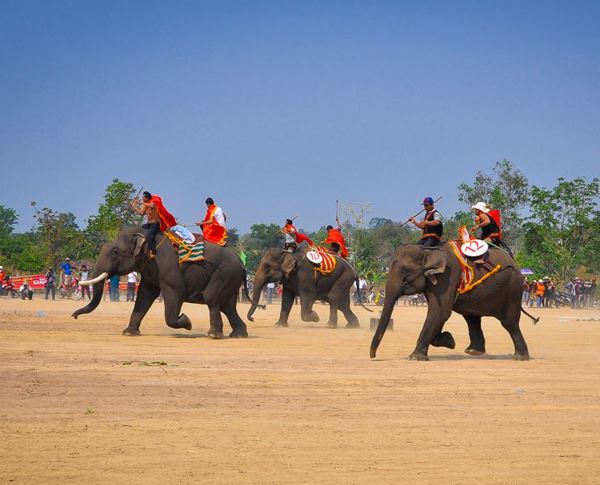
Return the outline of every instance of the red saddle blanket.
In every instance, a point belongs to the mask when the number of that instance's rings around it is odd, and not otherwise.
[[[316,265],[314,269],[324,275],[331,273],[335,269],[337,262],[337,258],[332,254],[322,247],[318,247],[316,250],[322,258],[321,262],[317,267]]]

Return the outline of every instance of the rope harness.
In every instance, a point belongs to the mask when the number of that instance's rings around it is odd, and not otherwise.
[[[478,286],[502,268],[502,264],[497,264],[492,270],[475,281],[475,272],[473,268],[467,261],[461,253],[456,241],[448,241],[458,261],[461,268],[461,278],[457,293],[460,295],[464,294],[470,291],[474,288]]]

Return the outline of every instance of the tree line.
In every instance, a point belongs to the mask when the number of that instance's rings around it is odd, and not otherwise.
[[[513,251],[520,266],[532,269],[537,276],[550,276],[559,281],[565,281],[575,276],[585,277],[600,274],[600,213],[598,206],[600,195],[600,179],[580,177],[569,180],[560,177],[553,188],[531,186],[520,170],[508,159],[496,163],[489,173],[481,171],[476,173],[473,181],[461,183],[457,188],[457,199],[464,204],[464,209],[451,215],[442,212],[446,239],[456,238],[458,227],[465,225],[469,228],[473,223],[472,205],[481,200],[502,212],[504,240]],[[107,188],[96,213],[87,219],[85,227],[79,227],[73,214],[60,212],[33,202],[34,224],[30,232],[14,232],[19,216],[14,209],[0,204],[0,264],[14,274],[38,273],[55,266],[67,256],[74,260],[85,261],[93,264],[103,243],[115,237],[122,226],[142,223],[140,216],[130,209],[130,203],[136,192],[134,185],[115,178]],[[358,272],[374,284],[383,283],[395,249],[400,245],[418,241],[420,232],[413,226],[374,216],[369,204],[342,204],[339,214],[351,253],[351,261]],[[281,223],[263,222],[252,225],[249,233],[240,235],[235,228],[230,228],[228,244],[241,255],[250,273],[254,272],[265,249],[283,246],[283,236],[280,231]],[[317,243],[325,241],[326,231],[324,226],[317,231],[306,233]]]

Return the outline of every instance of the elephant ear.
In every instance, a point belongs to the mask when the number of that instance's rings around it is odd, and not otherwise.
[[[297,263],[296,258],[291,254],[287,252],[283,252],[282,259],[281,268],[285,278],[289,278],[292,272],[295,268]]]
[[[134,236],[134,252],[133,250],[134,257],[137,257],[141,251],[145,242],[145,238],[143,234],[137,233]]]
[[[430,280],[433,285],[437,285],[437,279],[435,275],[441,274],[445,272],[447,261],[447,253],[440,248],[434,247],[432,248],[424,248],[424,261],[423,265],[424,275]]]

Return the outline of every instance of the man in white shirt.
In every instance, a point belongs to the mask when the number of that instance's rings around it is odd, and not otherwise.
[[[131,302],[135,301],[135,291],[137,279],[137,274],[136,272],[132,272],[127,275],[127,294],[126,301],[131,301]]]

